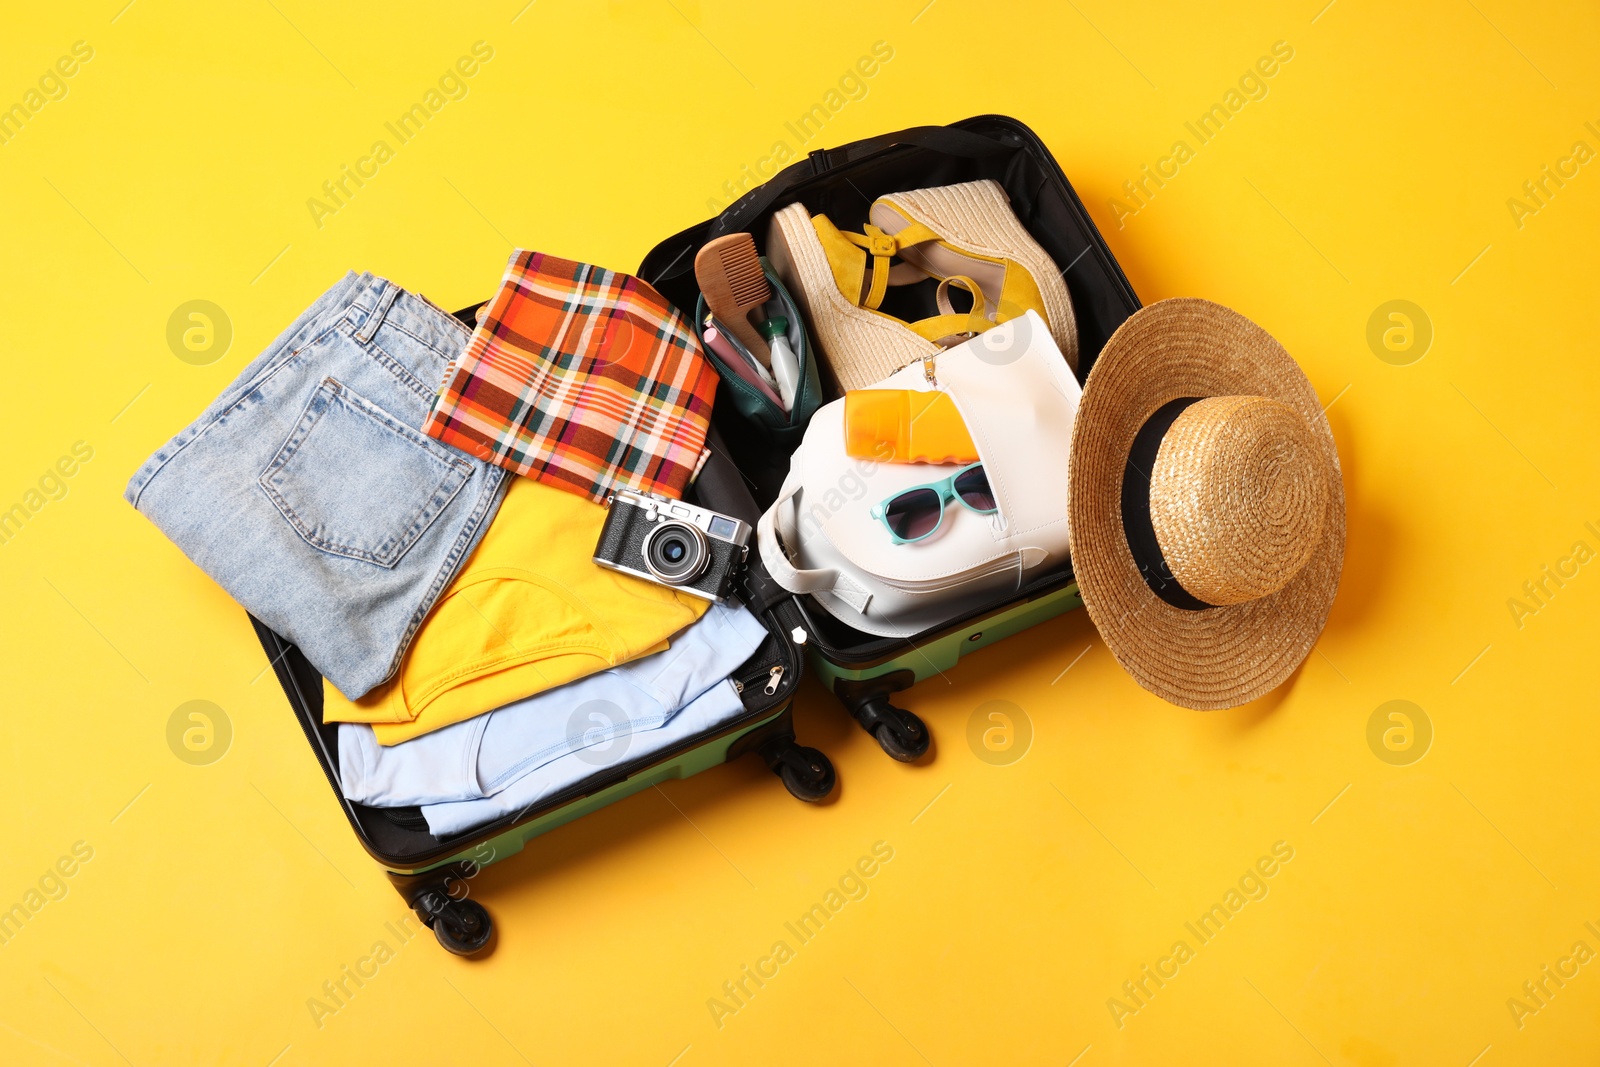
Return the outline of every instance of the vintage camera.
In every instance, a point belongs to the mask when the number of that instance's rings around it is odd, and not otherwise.
[[[678,589],[709,600],[720,601],[729,593],[734,576],[746,559],[751,527],[741,520],[680,501],[650,494],[621,490],[613,495],[592,559],[596,564]]]

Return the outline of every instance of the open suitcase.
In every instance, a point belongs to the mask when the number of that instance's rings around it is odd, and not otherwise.
[[[663,241],[646,258],[638,273],[680,307],[693,307],[698,292],[692,269],[695,254],[704,243],[727,232],[750,231],[760,240],[774,211],[800,200],[811,214],[824,213],[844,230],[859,229],[873,200],[889,192],[990,178],[1002,184],[1019,219],[1064,271],[1079,330],[1079,377],[1086,377],[1096,355],[1116,328],[1141,306],[1133,290],[1053,156],[1029,128],[1012,118],[990,115],[963,120],[946,127],[921,127],[812,153],[743,196],[721,214]],[[796,598],[809,634],[810,661],[823,682],[893,758],[914,761],[928,749],[929,734],[918,716],[890,704],[890,696],[955,665],[961,656],[1082,605],[1069,567],[948,624],[906,639],[869,636],[838,621],[804,595]],[[757,448],[735,418],[720,424],[763,509],[772,502],[788,468],[788,456]],[[934,314],[930,285],[922,314]]]
[[[906,639],[873,638],[843,625],[813,604],[776,586],[753,550],[739,583],[739,598],[765,623],[769,637],[737,673],[745,713],[723,726],[654,755],[620,762],[526,810],[460,835],[434,838],[416,809],[374,808],[345,800],[338,781],[337,727],[321,723],[321,678],[294,646],[256,620],[256,630],[291,705],[355,833],[412,908],[449,951],[468,956],[488,946],[493,924],[481,905],[467,896],[467,882],[480,868],[519,852],[530,839],[663,780],[695,774],[746,752],[756,752],[798,798],[815,801],[830,795],[836,782],[833,767],[823,754],[795,742],[790,706],[806,650],[824,682],[892,757],[909,762],[926,752],[930,738],[920,718],[889,703],[890,695],[950,666],[962,656],[1081,604],[1070,570],[1065,569],[943,627]],[[694,309],[698,292],[692,269],[695,252],[710,238],[744,229],[762,235],[771,212],[798,199],[843,225],[859,224],[873,199],[884,192],[988,178],[1002,183],[1020,219],[1064,270],[1079,328],[1081,376],[1115,328],[1140,306],[1127,280],[1049,151],[1027,127],[1007,117],[983,116],[944,127],[922,127],[813,153],[739,199],[720,215],[669,238],[648,254],[638,273],[681,309]],[[719,401],[713,410],[712,456],[686,494],[689,500],[754,524],[782,481],[789,454],[757,446],[732,407]],[[476,307],[457,313],[470,325]]]

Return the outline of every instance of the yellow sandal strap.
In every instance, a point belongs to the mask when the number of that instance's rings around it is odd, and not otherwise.
[[[891,258],[898,252],[898,244],[894,238],[872,224],[866,224],[864,235],[851,233],[843,235],[853,244],[864,249],[871,258],[869,289],[863,301],[863,306],[875,310],[880,306],[887,289]]]
[[[861,306],[865,284],[866,256],[849,239],[848,235],[838,229],[825,214],[819,214],[812,217],[812,224],[827,259],[838,290],[852,305]]]
[[[986,319],[968,314],[943,314],[904,324],[911,330],[928,341],[936,342],[948,337],[974,335],[982,332],[994,325]]]
[[[839,230],[825,215],[819,214],[811,219],[840,293],[854,305],[875,311],[880,307],[888,286],[914,283],[928,276],[922,268],[904,261],[891,265],[891,260],[903,248],[942,238],[925,225],[914,221],[897,234],[890,235],[869,223],[862,235]],[[977,282],[966,275],[957,275],[941,279],[935,297],[941,314],[904,325],[929,342],[980,333],[996,324],[987,317],[987,300]],[[947,293],[952,284],[972,294],[974,307],[967,313],[956,313]]]
[[[895,235],[888,234],[874,224],[869,223],[864,226],[864,234],[847,233],[841,234],[854,245],[865,250],[871,258],[869,288],[861,306],[875,310],[880,306],[890,284],[907,284],[918,280],[926,274],[916,267],[917,274],[908,276],[909,272],[896,270],[890,263],[904,248],[939,238],[936,234],[924,224],[914,223]]]
[[[842,231],[824,215],[818,214],[812,221],[841,293],[857,306],[875,310],[881,305],[888,286],[909,284],[922,280],[927,274],[914,264],[890,264],[902,248],[938,239],[937,234],[923,224],[913,223],[899,234],[889,235],[875,225],[866,224],[864,235]]]

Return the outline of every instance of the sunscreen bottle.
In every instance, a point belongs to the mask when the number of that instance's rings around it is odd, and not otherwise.
[[[897,463],[972,463],[980,458],[955,403],[944,392],[888,389],[849,390],[845,396],[844,426],[848,456]]]

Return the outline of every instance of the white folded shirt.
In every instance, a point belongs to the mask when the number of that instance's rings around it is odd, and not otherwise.
[[[563,786],[625,756],[635,735],[659,730],[688,704],[724,680],[759,647],[768,632],[747,609],[731,601],[713,605],[702,618],[672,638],[668,649],[392,746],[379,746],[370,724],[344,723],[339,730],[341,789],[350,800],[379,806],[426,805],[491,798],[550,763],[570,761]],[[725,688],[740,702],[730,682]]]
[[[660,728],[623,738],[628,743],[609,746],[603,756],[596,750],[579,750],[562,756],[521,777],[494,796],[481,799],[421,806],[421,811],[433,835],[440,836],[463,832],[508,814],[527,810],[560,790],[585,780],[606,766],[658,752],[710,730],[744,712],[739,693],[730,679],[724,679],[689,703]]]

